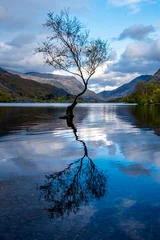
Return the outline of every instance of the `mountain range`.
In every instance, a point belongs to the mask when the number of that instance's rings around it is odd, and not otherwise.
[[[24,74],[19,72],[11,71],[13,70],[6,69],[6,71],[12,74],[17,75],[24,79],[31,80],[44,84],[48,84],[60,89],[62,89],[68,93],[72,95],[76,95],[81,92],[84,88],[83,84],[74,77],[70,76],[66,76],[53,74],[47,73],[29,72]],[[96,94],[96,93],[90,90],[87,90],[85,94],[81,97],[86,101],[94,101],[99,100],[99,98]]]
[[[97,94],[101,99],[102,100],[108,101],[116,99],[119,99],[124,97],[127,96],[133,92],[137,83],[141,81],[144,82],[152,82],[152,83],[160,81],[160,69],[153,75],[142,75],[123,85],[114,90],[110,91],[103,91]]]
[[[70,94],[64,90],[59,88],[57,88],[48,84],[42,84],[35,81],[31,80],[24,79],[17,75],[12,74],[5,70],[1,68],[0,69],[0,102],[45,102],[50,101],[54,102],[59,101],[66,101],[71,99],[72,101],[73,97],[74,96]]]
[[[151,75],[142,75],[134,79],[130,82],[123,85],[114,90],[110,91],[105,91],[98,93],[98,96],[103,100],[109,100],[107,101],[115,99],[122,98],[128,95],[132,92],[133,92],[135,87],[137,83],[138,82],[142,81],[144,82],[148,82],[151,77]]]
[[[47,73],[30,72],[24,73],[17,72],[9,69],[0,68],[0,102],[7,101],[11,102],[14,101],[35,101],[33,102],[40,101],[53,101],[55,102],[60,100],[63,101],[69,101],[73,99],[75,95],[81,92],[84,88],[83,84],[74,77],[70,76],[66,76]],[[153,75],[142,75],[134,79],[130,82],[123,85],[114,90],[110,91],[104,91],[97,94],[93,91],[87,90],[85,94],[82,96],[83,100],[90,102],[101,102],[112,101],[123,98],[123,97],[127,96],[134,91],[136,84],[141,81],[146,82],[155,82],[160,81],[160,69]]]

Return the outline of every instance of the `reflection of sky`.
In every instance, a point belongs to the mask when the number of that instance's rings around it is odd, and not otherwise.
[[[124,106],[117,107],[113,105],[108,106],[100,105],[87,108],[87,104],[85,108],[80,107],[76,109],[75,125],[79,139],[85,141],[88,148],[89,156],[100,169],[106,169],[108,177],[108,196],[97,202],[91,204],[90,207],[85,206],[79,214],[81,221],[72,216],[71,225],[75,227],[73,232],[85,239],[83,234],[77,230],[76,224],[83,229],[85,234],[93,234],[97,239],[101,239],[95,229],[97,225],[110,240],[119,238],[111,238],[110,234],[116,231],[122,234],[124,240],[131,239],[135,240],[140,239],[148,239],[141,236],[151,224],[149,218],[155,217],[155,222],[160,216],[156,215],[153,211],[159,212],[160,208],[160,168],[160,137],[155,135],[153,131],[141,129],[136,127],[130,115],[124,110]],[[84,153],[84,150],[81,142],[76,141],[72,129],[66,126],[64,120],[57,120],[53,119],[51,124],[48,118],[46,122],[43,119],[36,124],[36,118],[28,123],[29,131],[16,131],[17,126],[12,126],[17,134],[7,135],[3,134],[0,138],[0,183],[6,181],[5,196],[7,196],[7,188],[10,189],[12,184],[12,180],[23,176],[31,179],[37,176],[41,175],[41,182],[44,178],[44,175],[64,169],[69,163],[82,157]],[[19,189],[16,180],[14,180],[15,188]],[[82,110],[86,114],[80,118]],[[119,115],[118,107],[124,117]],[[144,216],[146,211],[148,211],[148,218]],[[123,234],[129,237],[125,239]],[[0,200],[4,197],[0,195]],[[71,226],[68,228],[73,230]],[[105,227],[108,232],[105,232]],[[23,191],[21,189],[16,191]]]
[[[135,127],[128,121],[123,120],[129,116],[124,116],[120,118],[117,112],[117,106],[111,105],[108,107],[99,104],[98,107],[91,107],[82,121],[77,123],[78,133],[79,139],[84,140],[89,148],[88,150],[93,158],[106,158],[108,157],[115,161],[118,160],[117,167],[124,173],[137,176],[142,174],[144,169],[144,174],[146,174],[153,165],[159,169],[160,163],[160,147],[160,138],[151,131],[145,131]],[[59,165],[61,161],[70,161],[75,160],[83,154],[83,151],[81,143],[75,141],[75,137],[71,128],[64,128],[64,122],[62,122],[63,126],[61,128],[61,121],[58,125],[57,122],[53,130],[51,129],[49,120],[40,122],[36,125],[31,123],[28,126],[29,132],[22,131],[15,135],[4,136],[0,138],[0,161],[1,169],[8,164],[13,167],[13,163],[15,168],[22,168],[22,170],[29,168],[29,165],[34,165],[34,168],[38,170],[49,170],[53,164],[58,170],[56,160],[59,159]],[[78,108],[78,115],[79,115],[83,108]],[[123,110],[124,106],[120,104],[119,108]],[[53,119],[51,126],[54,126]],[[22,159],[22,162],[15,159]],[[127,162],[129,166],[124,166]],[[47,162],[49,164],[43,164]]]

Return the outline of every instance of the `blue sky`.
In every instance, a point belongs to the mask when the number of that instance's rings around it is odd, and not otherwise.
[[[55,72],[52,68],[43,65],[43,59],[39,56],[33,54],[37,44],[45,39],[49,32],[41,26],[45,21],[47,12],[50,11],[58,12],[63,9],[69,7],[71,14],[76,15],[86,26],[89,30],[92,37],[98,37],[108,40],[112,49],[111,59],[107,64],[98,69],[96,73],[90,81],[90,88],[97,92],[103,90],[111,90],[131,80],[137,76],[143,74],[154,74],[160,67],[160,17],[159,13],[160,7],[160,1],[156,0],[83,0],[79,1],[73,0],[28,0],[24,1],[20,0],[0,0],[0,66],[23,72],[31,71],[48,72]],[[63,73],[55,71],[61,75]]]

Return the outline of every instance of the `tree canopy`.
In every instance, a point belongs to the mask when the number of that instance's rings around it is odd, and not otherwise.
[[[147,82],[149,83],[139,82],[136,85],[135,90],[128,96],[123,99],[125,102],[142,104],[159,104],[160,102],[160,84],[159,82],[153,83]]]

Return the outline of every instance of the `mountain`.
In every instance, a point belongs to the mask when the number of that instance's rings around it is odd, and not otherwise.
[[[132,93],[122,99],[122,101],[126,102],[127,103],[136,103],[140,105],[158,104],[160,104],[160,70],[159,70],[152,76],[151,76],[147,82],[141,82],[137,83],[136,87]]]
[[[28,76],[29,75],[32,80],[40,81],[44,83],[48,83],[49,84],[54,85],[63,89],[69,93],[73,95],[77,95],[78,93],[82,92],[84,88],[83,84],[74,77],[72,76],[67,76],[45,73],[30,72],[25,74]],[[92,91],[88,89],[84,94],[82,97],[83,99],[88,100],[97,100],[99,99],[97,95]]]
[[[126,96],[130,94],[130,93],[134,91],[135,85],[136,87],[137,82],[143,81],[144,82],[148,82],[150,80],[151,76],[152,75],[142,75],[134,79],[130,82],[125,84],[114,90],[110,91],[105,91],[98,93],[98,96],[103,100],[113,100],[117,98],[121,98]]]
[[[70,76],[66,76],[53,74],[46,73],[30,72],[24,74],[19,72],[16,72],[8,69],[4,69],[7,71],[13,74],[18,75],[22,78],[25,79],[32,80],[40,83],[47,84],[51,85],[57,88],[62,89],[72,95],[76,95],[81,92],[84,88],[83,84],[74,77]],[[99,97],[93,91],[89,90],[87,90],[85,94],[81,97],[85,100],[92,101],[98,101],[99,99]]]
[[[52,102],[63,100],[68,100],[74,97],[70,94],[68,94],[65,90],[57,88],[48,84],[42,84],[35,81],[30,80],[21,78],[20,76],[10,73],[5,70],[0,68],[0,102],[18,102],[16,101],[22,102],[24,101],[29,102],[27,101],[35,102],[39,102],[54,101]]]
[[[152,76],[151,77],[149,80],[149,82],[154,83],[155,83],[159,82],[160,84],[160,69]]]

